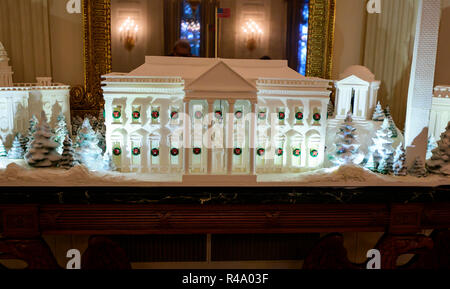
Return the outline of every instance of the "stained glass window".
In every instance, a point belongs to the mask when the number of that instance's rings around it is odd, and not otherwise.
[[[307,49],[308,33],[309,8],[309,0],[304,0],[303,6],[301,12],[301,19],[299,27],[299,34],[298,57],[299,62],[298,60],[299,65],[298,69],[297,69],[300,74],[305,75],[306,73]]]
[[[194,12],[189,3],[185,0],[183,0],[181,25],[180,36],[181,39],[186,39],[190,43],[192,55],[200,56],[200,15],[201,5],[199,5],[194,14]]]

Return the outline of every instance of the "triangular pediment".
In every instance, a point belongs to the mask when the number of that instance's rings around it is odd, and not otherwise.
[[[366,81],[354,75],[351,75],[339,81],[337,81],[337,84],[347,84],[364,85],[369,86],[369,82]]]
[[[254,84],[244,78],[224,62],[220,61],[198,77],[194,80],[187,86],[185,90],[190,91],[205,91],[228,92],[256,92],[257,90]]]

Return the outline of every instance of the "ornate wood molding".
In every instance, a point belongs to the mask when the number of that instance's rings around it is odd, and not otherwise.
[[[70,93],[70,101],[72,116],[83,116],[89,114],[97,116],[104,103],[101,86],[101,76],[111,72],[112,59],[111,58],[111,7],[110,0],[83,0],[83,23],[84,37],[83,41],[84,45],[84,85],[72,87]]]
[[[335,0],[310,0],[309,22],[307,63],[306,66],[306,75],[312,77],[318,77],[327,79],[331,79],[332,54],[334,39],[335,17]]]
[[[39,238],[39,239],[8,240],[0,240],[0,259],[17,259],[25,261],[28,265],[26,269],[60,269],[60,267],[57,263],[55,258],[49,247],[45,241]]]

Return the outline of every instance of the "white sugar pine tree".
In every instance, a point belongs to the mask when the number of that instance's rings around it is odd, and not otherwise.
[[[407,174],[406,155],[406,153],[402,143],[401,142],[397,148],[395,155],[393,167],[393,172],[395,176],[406,176]]]
[[[38,124],[38,120],[34,114],[31,119],[29,121],[29,125],[27,137],[28,141],[26,150],[27,152],[29,148],[31,143],[33,140],[33,134],[35,133],[37,124]]]
[[[373,171],[377,171],[377,164],[374,159],[373,153],[369,153],[369,156],[367,161],[365,165],[364,166],[365,168],[370,170]]]
[[[373,114],[372,120],[375,121],[383,121],[385,117],[385,115],[381,105],[380,102],[378,102],[375,108],[375,110]]]
[[[450,121],[447,126],[445,131],[441,135],[441,139],[437,142],[437,146],[432,152],[431,159],[427,161],[427,170],[434,174],[439,174],[443,175],[448,176],[450,175]]]
[[[105,152],[103,158],[104,165],[104,169],[110,171],[115,171],[117,169],[113,161],[111,154],[110,154],[107,152]]]
[[[98,145],[99,139],[98,141],[97,135],[91,126],[88,118],[85,119],[78,133],[75,150],[76,154],[76,158],[86,167],[91,170],[102,170],[104,169],[102,153],[102,149]]]
[[[394,150],[392,146],[393,140],[391,137],[392,133],[389,128],[389,122],[387,118],[385,118],[379,130],[378,129],[374,138],[372,138],[373,142],[373,145],[369,147],[369,154],[372,154],[374,159],[375,167],[377,171],[381,171],[381,173],[386,173],[386,168],[389,164],[393,160],[392,157]],[[380,168],[380,163],[382,165]]]
[[[20,144],[21,142],[21,146],[24,152],[24,155],[27,151],[28,145],[29,140],[28,137],[20,134],[19,139]]]
[[[3,142],[1,138],[0,139],[0,157],[7,157],[7,155],[8,155],[5,147]]]
[[[437,143],[433,136],[428,137],[427,148],[426,158],[427,160],[431,159],[432,155],[433,155],[432,151],[437,147]]]
[[[334,114],[334,105],[332,101],[330,100],[327,106],[327,115],[328,117],[332,117]]]
[[[55,131],[55,140],[59,145],[57,149],[57,151],[60,155],[63,151],[63,143],[65,139],[66,136],[69,132],[67,128],[66,118],[65,118],[64,114],[61,113],[57,118],[57,125]]]
[[[385,110],[385,118],[387,118],[389,123],[389,129],[390,129],[392,134],[391,137],[393,138],[397,138],[398,136],[397,128],[393,119],[390,111],[390,107],[388,105]]]
[[[428,176],[427,175],[427,172],[425,168],[425,165],[423,161],[420,157],[417,157],[414,162],[412,167],[410,168],[409,173],[411,175],[419,178]]]
[[[104,109],[100,110],[99,115],[97,119],[97,123],[95,128],[93,129],[96,131],[99,142],[98,144],[99,146],[102,150],[104,153],[106,150],[106,139],[105,141],[106,128],[104,116]]]
[[[46,116],[44,112],[42,112],[40,122],[35,126],[36,130],[33,135],[33,139],[27,152],[25,156],[26,161],[30,166],[37,167],[52,167],[57,165],[61,157],[57,152],[58,143],[54,141],[54,135],[47,121]]]
[[[24,151],[20,142],[19,135],[20,134],[16,135],[13,141],[12,146],[8,153],[8,158],[11,159],[23,159],[24,155]]]
[[[59,163],[59,167],[66,169],[69,169],[73,167],[78,164],[79,164],[78,160],[76,160],[75,156],[75,152],[72,145],[72,141],[69,135],[70,134],[66,134],[65,140],[63,142],[63,146],[62,157]]]
[[[336,165],[355,164],[360,164],[364,157],[359,151],[360,144],[357,139],[356,129],[353,125],[352,114],[349,112],[348,114],[336,135],[336,141],[335,139],[336,146],[336,150],[335,155],[333,161]]]

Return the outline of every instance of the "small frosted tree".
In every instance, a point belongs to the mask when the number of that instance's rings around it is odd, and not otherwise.
[[[81,126],[83,122],[83,119],[81,117],[77,116],[76,116],[74,117],[73,117],[71,122],[72,128],[72,136],[74,136],[75,137],[78,133],[79,129],[81,129]]]
[[[402,143],[397,148],[395,155],[393,167],[393,172],[395,176],[406,176],[407,174],[406,157],[406,153]]]
[[[106,132],[106,128],[104,114],[104,110],[100,110],[99,115],[97,119],[97,123],[95,129],[97,136],[99,140],[98,146],[101,148],[103,153],[105,153],[106,149],[106,137],[105,139]]]
[[[64,141],[63,142],[63,148],[62,157],[59,163],[59,167],[66,169],[69,169],[79,164],[75,157],[75,152],[72,145],[72,141],[69,135],[70,134],[67,134]]]
[[[24,155],[24,151],[20,142],[19,138],[19,134],[17,135],[16,135],[13,141],[12,146],[8,153],[8,158],[11,159],[23,159]]]
[[[428,176],[427,175],[427,174],[423,160],[419,157],[417,157],[414,162],[413,165],[409,171],[409,174],[419,178]]]
[[[378,129],[374,138],[372,138],[373,142],[373,145],[369,147],[369,153],[373,155],[374,162],[376,169],[382,173],[386,173],[384,167],[389,166],[389,162],[393,162],[392,155],[394,152],[392,145],[393,141],[391,137],[392,133],[389,128],[389,124],[388,119],[385,118],[379,130]],[[380,168],[380,164],[384,164],[381,166]]]
[[[382,158],[377,169],[378,172],[382,174],[390,174],[393,172],[393,168],[394,158],[393,152],[389,152],[384,158]]]
[[[110,171],[115,171],[117,169],[113,161],[111,154],[105,152],[103,158],[104,165],[104,169]]]
[[[388,105],[385,110],[385,118],[387,118],[389,123],[389,128],[392,134],[391,137],[393,138],[397,138],[398,136],[397,128],[393,119],[390,111],[390,107]]]
[[[369,157],[364,167],[367,169],[368,169],[372,171],[377,171],[377,164],[374,159],[374,157],[372,153],[369,153]]]
[[[33,139],[31,143],[28,151],[25,156],[26,161],[30,166],[37,167],[52,167],[57,165],[61,158],[61,157],[57,152],[58,143],[54,141],[54,135],[48,123],[47,124],[46,116],[44,112],[42,112],[40,122],[36,126],[36,130],[33,135]]]
[[[426,158],[427,160],[431,159],[432,155],[433,155],[432,151],[437,147],[437,143],[433,136],[428,137],[427,148]]]
[[[441,139],[437,143],[437,147],[432,151],[432,155],[431,159],[427,161],[427,170],[434,174],[439,174],[443,175],[448,176],[450,175],[450,121],[447,126],[445,131],[441,135]]]
[[[66,118],[65,118],[64,114],[61,113],[57,118],[57,125],[55,131],[55,140],[59,145],[57,149],[57,151],[60,155],[63,151],[63,143],[65,139],[66,136],[69,132],[67,128]]]
[[[101,170],[104,168],[103,164],[102,151],[98,144],[98,140],[97,135],[91,126],[88,118],[85,118],[81,128],[78,133],[75,152],[76,152],[76,159],[77,159],[90,170]]]
[[[0,157],[7,157],[7,155],[8,155],[5,147],[3,142],[1,138],[0,139]]]
[[[385,115],[381,105],[380,102],[378,102],[375,109],[372,119],[374,121],[383,121],[385,117]]]
[[[353,164],[360,164],[364,157],[359,151],[360,145],[355,134],[356,130],[353,125],[352,114],[349,112],[343,123],[339,129],[337,133],[335,142],[336,144],[336,149],[335,156],[333,161],[336,165]]]
[[[330,100],[327,106],[327,115],[328,117],[332,117],[334,114],[334,106],[331,100]]]
[[[29,125],[27,137],[28,141],[26,150],[27,152],[29,148],[31,143],[33,140],[33,136],[36,131],[36,127],[38,123],[38,120],[34,114],[31,119],[29,121]]]
[[[27,152],[28,148],[28,144],[29,140],[28,137],[20,134],[19,141],[24,152],[24,154]]]

